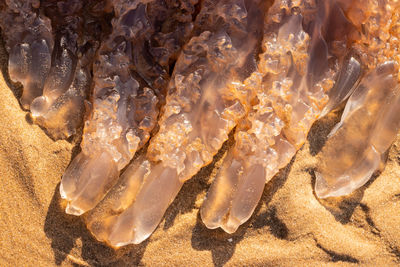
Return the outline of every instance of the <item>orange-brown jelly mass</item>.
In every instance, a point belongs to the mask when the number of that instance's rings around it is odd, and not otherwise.
[[[304,143],[314,122],[346,102],[341,120],[333,129],[317,158],[315,193],[320,198],[347,195],[365,184],[384,163],[384,155],[396,136],[400,126],[399,46],[400,34],[400,2],[392,0],[133,0],[57,1],[53,0],[7,0],[0,4],[0,24],[9,56],[9,72],[11,80],[22,84],[21,106],[30,111],[33,121],[43,127],[54,139],[67,138],[83,129],[81,150],[66,170],[61,182],[60,193],[67,203],[66,212],[75,215],[85,214],[87,227],[97,239],[115,247],[141,242],[150,236],[184,183],[211,162],[232,131],[235,143],[228,150],[200,210],[201,219],[208,228],[221,228],[230,234],[250,218],[261,196],[265,184],[287,164]],[[148,149],[133,160],[134,154],[148,143]]]

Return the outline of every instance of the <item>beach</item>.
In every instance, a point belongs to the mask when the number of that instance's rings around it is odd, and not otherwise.
[[[334,199],[320,200],[316,197],[313,188],[315,181],[316,156],[323,146],[327,135],[339,118],[340,111],[333,112],[313,125],[307,141],[288,166],[280,171],[265,187],[262,198],[252,217],[233,234],[229,235],[220,230],[208,230],[200,220],[199,210],[226,150],[232,145],[232,140],[227,142],[212,164],[204,168],[194,177],[185,183],[180,193],[168,209],[162,221],[150,238],[141,244],[128,246],[115,250],[96,240],[86,228],[82,218],[64,214],[65,205],[59,196],[59,184],[64,171],[79,149],[79,138],[69,140],[54,141],[39,127],[32,122],[27,111],[23,111],[18,101],[22,89],[11,82],[7,73],[7,56],[3,45],[0,50],[0,222],[0,266],[211,266],[398,266],[400,261],[400,137],[388,151],[386,167],[374,175],[367,184],[349,196]]]

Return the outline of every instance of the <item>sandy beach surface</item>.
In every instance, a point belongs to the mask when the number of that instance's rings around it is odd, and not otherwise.
[[[186,183],[152,236],[142,244],[127,246],[116,251],[95,240],[87,230],[81,218],[64,214],[59,192],[60,180],[65,169],[78,150],[79,144],[75,141],[52,141],[42,129],[32,123],[27,112],[23,111],[17,101],[22,89],[10,83],[7,71],[7,58],[4,47],[0,47],[0,266],[225,266],[400,266],[400,137],[389,151],[386,168],[379,174],[375,175],[368,184],[348,197],[321,201],[316,198],[313,189],[315,178],[313,171],[316,165],[316,155],[322,147],[326,136],[338,119],[338,114],[334,113],[318,122],[313,127],[306,143],[288,166],[284,169],[266,185],[262,198],[253,216],[234,235],[229,235],[220,230],[209,230],[202,223],[199,216],[199,209],[225,151],[220,153],[212,165],[202,169],[200,173]],[[229,141],[223,148],[229,147]]]

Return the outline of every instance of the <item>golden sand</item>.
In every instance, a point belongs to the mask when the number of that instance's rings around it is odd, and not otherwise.
[[[306,143],[289,165],[270,181],[265,188],[262,199],[250,220],[239,228],[235,234],[229,235],[220,230],[208,230],[199,219],[199,209],[212,179],[223,152],[211,166],[202,169],[200,173],[186,183],[178,196],[167,211],[166,215],[153,235],[142,244],[128,246],[116,251],[96,241],[86,229],[82,219],[64,213],[59,194],[59,185],[62,174],[78,148],[77,143],[64,141],[53,142],[40,127],[32,124],[27,113],[22,110],[17,99],[21,90],[11,84],[6,70],[7,60],[3,47],[0,47],[0,56],[0,154],[0,266],[105,266],[223,266],[351,266],[394,266],[400,264],[400,154],[400,137],[390,150],[388,156],[388,163],[384,171],[365,186],[348,197],[318,201],[313,191],[315,160],[314,156],[322,147],[326,136],[338,118],[337,114],[332,114],[314,125]]]

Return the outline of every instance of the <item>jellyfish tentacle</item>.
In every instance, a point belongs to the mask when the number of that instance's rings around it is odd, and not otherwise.
[[[175,65],[173,76],[170,82],[163,115],[159,119],[160,131],[151,139],[146,155],[136,160],[123,174],[121,183],[115,187],[99,206],[87,216],[88,227],[97,238],[115,247],[133,243],[140,243],[152,233],[160,222],[165,211],[181,188],[184,182],[195,174],[204,166],[210,163],[239,119],[246,114],[253,91],[250,84],[246,87],[243,82],[255,67],[255,57],[253,53],[262,35],[262,22],[265,8],[263,1],[224,0],[218,1],[207,0],[203,2],[195,23],[195,35],[185,46]],[[255,84],[260,82],[257,75],[252,75],[252,80]]]
[[[333,1],[317,3],[315,7],[308,7],[300,2],[298,6],[291,2],[291,9],[285,12],[282,6],[286,2],[276,1],[270,9],[267,17],[274,18],[280,14],[280,22],[268,21],[264,41],[264,51],[260,58],[258,69],[264,76],[262,85],[258,89],[256,97],[257,101],[250,111],[247,117],[240,121],[234,135],[236,143],[228,153],[204,201],[200,211],[202,220],[207,227],[212,229],[220,227],[228,233],[234,233],[239,226],[249,219],[261,197],[264,186],[279,170],[288,164],[296,152],[303,144],[312,125],[320,116],[328,101],[328,93],[332,88],[337,76],[337,70],[328,66],[328,58],[341,62],[351,63],[334,54],[328,36],[323,35],[322,28],[329,28],[334,21],[333,16],[338,16],[342,23],[348,23],[347,19],[342,15],[340,7]],[[350,79],[347,73],[339,76],[340,86],[333,95],[341,100],[335,100],[336,104],[345,98],[357,78],[357,73],[352,75],[350,66]],[[347,33],[341,37],[344,44],[350,35]]]
[[[320,164],[316,173],[316,180],[315,189],[317,196],[321,198],[346,195],[365,184],[380,166],[383,159],[383,155],[394,140],[400,127],[400,101],[399,92],[400,88],[397,78],[398,69],[394,62],[386,62],[367,74],[348,101],[340,123],[332,131],[319,157]]]
[[[95,207],[118,180],[119,172],[130,162],[137,150],[141,148],[147,142],[156,123],[157,117],[162,103],[169,78],[168,67],[191,33],[193,27],[190,13],[195,11],[193,6],[196,1],[184,7],[158,9],[154,7],[161,4],[165,1],[129,1],[122,0],[112,2],[115,16],[112,22],[112,32],[101,45],[94,64],[94,86],[92,98],[92,110],[85,124],[81,146],[82,151],[71,163],[63,177],[60,188],[61,195],[68,201],[67,212],[72,214],[79,215]],[[186,14],[179,27],[174,27],[174,21],[170,18],[169,14],[175,12],[175,16],[181,12]],[[166,43],[171,44],[160,52],[161,46]],[[164,32],[157,35],[161,28]]]
[[[99,3],[104,0],[97,0],[90,3],[73,0],[56,1],[52,0],[38,1],[28,1],[24,3],[13,1],[7,1],[6,6],[3,10],[4,16],[0,24],[5,32],[7,46],[10,55],[9,62],[10,76],[12,80],[19,82],[23,85],[23,93],[20,100],[23,107],[30,110],[33,121],[44,128],[53,139],[65,139],[75,134],[78,128],[82,126],[84,111],[85,113],[84,103],[88,97],[92,78],[90,73],[93,59],[102,31],[99,26],[93,27],[93,24],[104,25],[105,11],[95,15],[91,9],[94,3]],[[7,24],[12,17],[17,23],[17,31],[8,33]]]
[[[24,109],[29,109],[30,105],[34,98],[42,95],[44,82],[50,70],[51,56],[53,50],[54,44],[50,19],[44,15],[39,8],[41,2],[34,0],[25,1],[17,0],[7,0],[0,4],[1,16],[0,23],[5,39],[6,48],[9,53],[9,74],[12,81],[19,82],[23,85],[23,91],[20,100],[21,104]]]
[[[361,60],[366,69],[365,74],[347,102],[340,121],[332,130],[322,150],[318,155],[318,166],[316,172],[315,192],[317,196],[321,198],[343,196],[351,193],[366,183],[376,171],[383,167],[385,162],[384,155],[394,140],[400,127],[399,106],[399,58],[394,54],[400,47],[396,30],[400,22],[400,15],[394,11],[400,9],[400,3],[389,1],[376,2],[370,1],[363,2],[359,1],[354,7],[357,11],[350,9],[349,16],[355,25],[363,25],[363,34],[359,42],[355,43],[355,48],[361,56]],[[371,19],[367,20],[358,14],[368,14]]]

